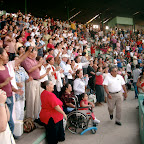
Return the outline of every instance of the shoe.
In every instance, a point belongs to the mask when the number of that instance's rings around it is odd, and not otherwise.
[[[41,126],[45,126],[45,124],[39,120],[41,119],[40,118],[36,119],[33,121]]]
[[[110,115],[110,119],[112,120],[113,119],[113,115]]]
[[[100,122],[101,121],[95,118],[94,120],[94,124],[95,123],[99,124]]]
[[[16,136],[13,134],[14,139],[17,140],[19,139],[19,136]]]
[[[58,142],[61,142],[65,141],[65,138],[61,138],[63,139],[59,139]]]
[[[121,122],[117,122],[116,120],[115,124],[121,126],[122,125]]]

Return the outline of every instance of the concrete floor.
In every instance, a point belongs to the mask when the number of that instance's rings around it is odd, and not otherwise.
[[[105,104],[102,106],[94,108],[94,112],[96,116],[101,122],[98,127],[97,133],[95,134],[91,134],[91,132],[88,132],[81,136],[82,135],[77,135],[70,133],[67,129],[66,132],[66,138],[65,142],[61,142],[61,144],[105,144],[140,144],[139,128],[138,115],[138,111],[136,108],[138,105],[138,101],[134,99],[134,91],[130,91],[128,94],[128,96],[127,100],[123,102],[122,107],[122,126],[119,126],[115,125],[115,118],[112,120],[110,120],[107,108],[107,104]]]

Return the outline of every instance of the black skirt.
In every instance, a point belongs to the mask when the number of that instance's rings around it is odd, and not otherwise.
[[[46,130],[46,139],[48,144],[56,144],[61,141],[64,141],[65,139],[65,135],[63,125],[63,120],[59,121],[58,123],[54,123],[54,122],[53,118],[50,118],[48,124],[45,126]]]

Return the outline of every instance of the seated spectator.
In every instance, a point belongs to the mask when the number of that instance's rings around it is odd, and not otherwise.
[[[80,107],[89,107],[91,105],[93,109],[95,107],[94,103],[93,103],[89,101],[88,100],[88,95],[85,93],[84,92],[81,96],[82,101],[81,99],[80,103]],[[95,116],[93,112],[91,114],[92,118],[94,121],[94,123],[100,123],[100,119],[99,121]],[[82,110],[88,110],[88,108],[81,108],[83,109],[79,109]],[[88,113],[89,113],[89,112],[88,111]]]
[[[46,139],[48,143],[49,144],[56,144],[60,141],[64,141],[65,139],[65,137],[63,125],[63,116],[67,121],[67,117],[62,108],[63,103],[58,99],[54,93],[52,93],[54,89],[54,86],[52,81],[46,81],[42,83],[41,82],[41,86],[44,90],[41,95],[41,106],[40,119],[44,124],[45,122],[46,134]]]
[[[62,90],[63,92],[61,98],[62,103],[63,101],[63,107],[64,111],[66,114],[72,111],[72,109],[73,111],[75,107],[74,103],[74,100],[71,98],[74,97],[74,93],[72,92],[72,88],[70,84],[68,83],[66,84],[65,85]]]

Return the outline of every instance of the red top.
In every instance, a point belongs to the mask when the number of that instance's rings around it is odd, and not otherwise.
[[[83,101],[85,105],[88,105],[88,101],[86,100],[81,100],[80,103],[80,107],[83,107],[82,104]],[[88,110],[88,108],[81,108],[83,109],[79,109],[82,110]]]
[[[91,54],[95,54],[95,50],[94,46],[91,46]]]
[[[127,57],[130,58],[130,52],[127,52]]]
[[[51,48],[54,49],[54,45],[49,43],[47,44],[47,48]]]
[[[52,117],[55,123],[56,123],[62,120],[63,119],[63,115],[56,110],[55,109],[55,108],[58,104],[62,110],[63,109],[62,106],[63,104],[61,100],[57,98],[55,94],[51,92],[49,92],[46,90],[44,90],[41,94],[41,106],[40,119],[43,123],[48,124],[49,119]]]
[[[0,70],[0,84],[4,82],[6,79],[6,78],[10,77],[7,66],[5,66],[5,70]],[[1,89],[5,91],[7,95],[7,97],[11,97],[12,95],[12,89],[10,81],[9,83],[1,88]]]
[[[144,83],[140,82],[142,89],[144,87]]]
[[[101,75],[97,76],[96,74],[96,80],[95,84],[98,85],[103,85],[103,76]]]
[[[25,32],[25,38],[27,39],[28,36],[30,36],[30,33]]]

